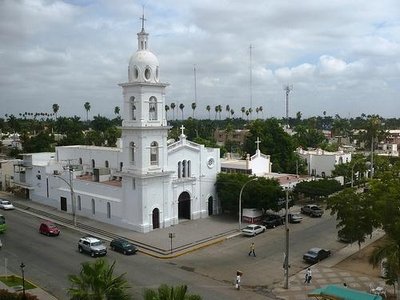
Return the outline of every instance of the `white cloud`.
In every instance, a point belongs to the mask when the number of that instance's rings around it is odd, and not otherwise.
[[[249,6],[238,0],[206,1],[182,0],[147,1],[67,0],[2,0],[0,6],[0,104],[4,113],[19,113],[19,109],[51,111],[52,103],[59,102],[61,115],[84,115],[83,102],[92,102],[92,114],[113,115],[113,106],[122,105],[121,91],[117,84],[126,80],[129,56],[136,50],[136,35],[141,26],[142,3],[146,10],[146,30],[150,35],[150,48],[159,58],[161,69],[160,78],[170,83],[166,96],[167,101],[180,101],[188,108],[194,97],[193,65],[197,70],[198,116],[207,116],[206,105],[228,104],[238,113],[241,106],[250,106],[250,69],[249,46],[252,45],[252,82],[253,106],[263,105],[266,115],[282,117],[284,113],[282,84],[293,84],[291,112],[302,111],[304,116],[318,114],[325,110],[330,114],[359,115],[361,106],[364,112],[392,116],[400,110],[400,102],[396,100],[400,78],[400,23],[398,19],[400,7],[396,0],[383,0],[379,1],[343,0],[325,1],[305,0],[299,5],[279,0],[254,0]],[[378,97],[380,105],[376,105]]]

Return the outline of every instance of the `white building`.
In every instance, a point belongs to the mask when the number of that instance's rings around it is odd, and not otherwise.
[[[351,162],[351,153],[346,153],[342,151],[332,152],[325,151],[321,149],[309,150],[304,150],[298,147],[297,152],[301,158],[305,159],[308,169],[308,174],[314,176],[328,177],[332,175],[335,165]]]
[[[55,153],[45,153],[25,154],[21,163],[16,167],[14,181],[26,190],[27,198],[59,209],[77,214],[140,232],[147,232],[160,227],[167,227],[178,223],[183,219],[193,219],[204,218],[220,211],[214,184],[220,169],[219,149],[205,147],[187,140],[183,128],[179,140],[168,145],[167,139],[168,129],[165,112],[165,89],[168,84],[160,82],[160,72],[158,59],[148,48],[148,34],[144,31],[144,18],[142,18],[142,30],[138,34],[138,50],[131,56],[128,69],[128,82],[121,84],[123,96],[123,114],[121,146],[116,148],[87,146],[71,146],[57,147]],[[75,201],[71,201],[71,194],[75,194]]]
[[[267,174],[271,173],[272,164],[270,159],[270,155],[266,155],[261,153],[259,146],[260,141],[257,137],[257,141],[255,142],[257,145],[256,153],[253,155],[247,154],[246,158],[245,160],[241,159],[234,159],[229,153],[226,158],[221,159],[221,171],[227,173],[239,173],[258,176],[264,176]]]

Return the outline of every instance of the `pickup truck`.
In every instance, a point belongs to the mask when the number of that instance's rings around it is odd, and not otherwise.
[[[310,205],[306,205],[301,208],[301,213],[308,215],[312,217],[321,217],[323,213],[323,209],[318,206],[313,204],[308,204]]]

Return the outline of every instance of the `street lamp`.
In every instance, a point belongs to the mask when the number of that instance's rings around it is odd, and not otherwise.
[[[288,217],[288,213],[289,193],[289,186],[285,188],[286,192],[285,211],[285,248],[284,267],[284,278],[285,276],[284,284],[284,288],[288,290],[289,282],[289,236]],[[290,181],[289,184],[290,186]]]
[[[22,285],[23,295],[23,299],[26,299],[25,290],[25,285],[24,272],[24,268],[25,266],[23,262],[22,261],[20,265],[22,276]]]
[[[66,183],[69,186],[71,195],[71,201],[73,220],[73,226],[77,226],[76,214],[75,201],[75,195],[73,187],[73,167],[71,166],[69,166],[69,182],[65,179],[62,177],[58,175],[53,175],[56,177],[60,179]]]
[[[239,231],[241,230],[241,226],[242,210],[241,206],[242,200],[241,202],[242,193],[244,188],[249,182],[258,180],[257,176],[256,178],[254,178],[244,183],[240,191],[239,198]]]

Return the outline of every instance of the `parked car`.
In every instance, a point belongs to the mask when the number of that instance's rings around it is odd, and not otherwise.
[[[94,237],[88,236],[80,238],[80,239],[78,243],[78,249],[80,253],[84,252],[89,253],[92,257],[106,255],[107,253],[107,249],[105,245],[104,245],[102,241]]]
[[[110,248],[115,251],[117,251],[122,253],[125,255],[131,254],[135,254],[138,250],[136,246],[128,241],[121,238],[116,238],[118,239],[113,239],[110,244]]]
[[[6,210],[10,210],[14,209],[14,208],[13,204],[9,201],[8,200],[0,199],[0,208]]]
[[[260,233],[261,233],[265,232],[266,228],[265,226],[261,225],[253,224],[251,224],[242,229],[242,234],[248,236],[254,236]]]
[[[40,233],[48,236],[52,235],[53,236],[57,236],[60,234],[60,230],[59,229],[56,225],[51,222],[43,222],[40,224],[39,231]]]
[[[300,223],[303,219],[303,217],[298,213],[288,213],[288,222],[291,223]],[[283,219],[285,223],[285,216],[283,216]]]
[[[284,224],[284,221],[280,215],[271,213],[265,215],[262,221],[262,225],[263,225],[267,228],[274,228],[277,226]]]
[[[323,213],[323,209],[318,206],[313,204],[308,204],[310,205],[306,205],[301,208],[301,213],[308,215],[312,217],[321,217]]]
[[[303,256],[303,260],[308,263],[316,263],[330,256],[332,251],[320,248],[310,248]]]

